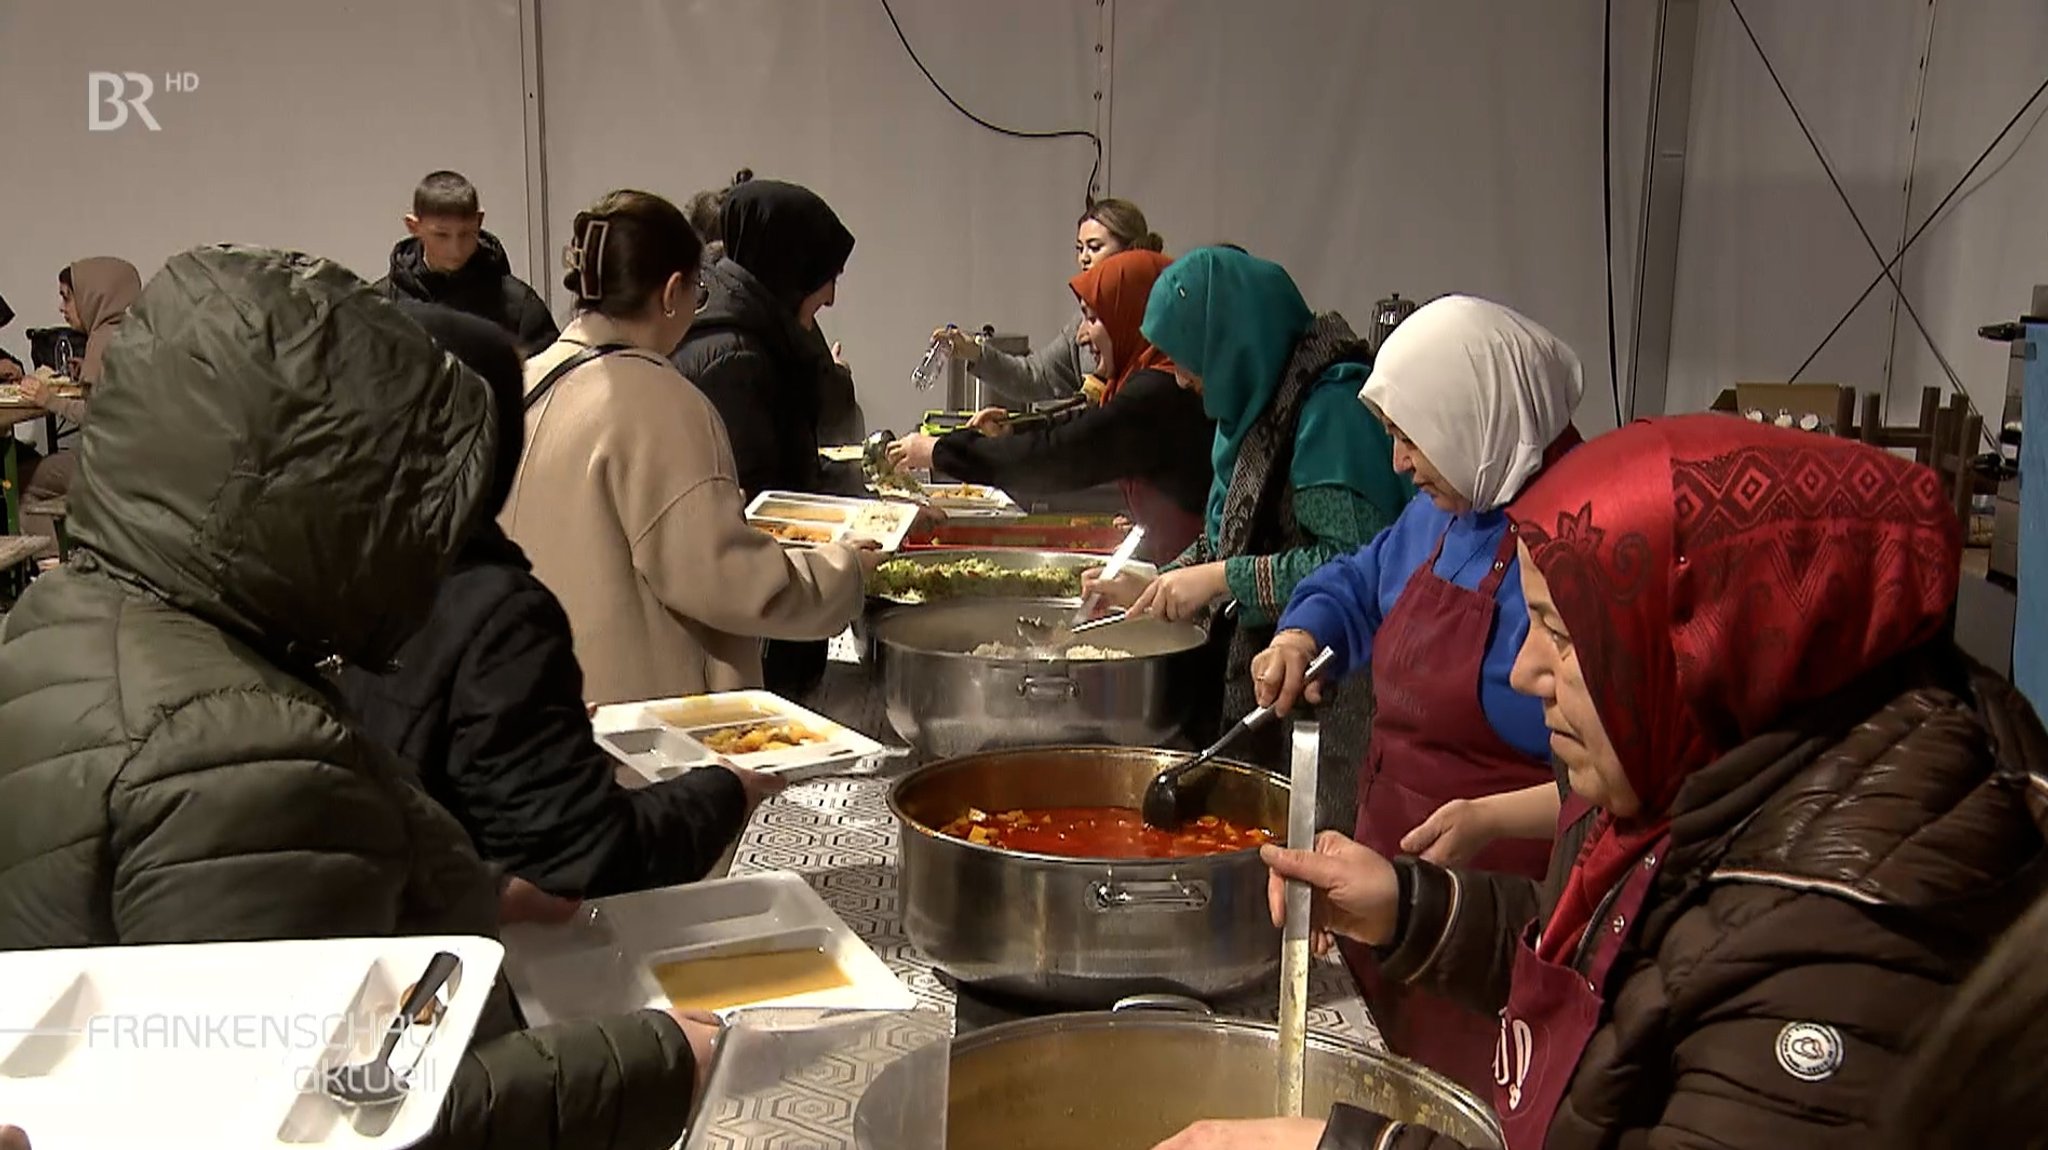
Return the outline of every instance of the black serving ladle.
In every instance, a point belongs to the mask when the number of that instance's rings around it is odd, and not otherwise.
[[[1265,726],[1274,716],[1273,708],[1262,706],[1254,709],[1206,749],[1186,760],[1160,772],[1147,787],[1141,809],[1144,823],[1167,830],[1177,829],[1200,812],[1213,774],[1212,761],[1240,736]],[[1304,688],[1317,679],[1335,657],[1334,649],[1324,647],[1309,664],[1304,675]]]

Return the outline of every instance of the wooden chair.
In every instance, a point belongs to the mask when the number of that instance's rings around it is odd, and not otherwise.
[[[18,597],[35,575],[37,557],[54,542],[48,537],[36,535],[0,535],[0,597],[12,600]]]
[[[1885,426],[1881,412],[1883,397],[1874,393],[1864,397],[1860,437],[1864,442],[1886,449],[1912,450],[1916,462],[1932,465],[1936,451],[1937,418],[1941,408],[1939,387],[1924,387],[1921,393],[1918,418],[1915,424],[1908,426]]]
[[[68,500],[62,496],[41,498],[25,498],[21,505],[21,511],[24,516],[36,516],[48,519],[51,523],[59,559],[68,558],[70,544],[66,524],[68,516]]]

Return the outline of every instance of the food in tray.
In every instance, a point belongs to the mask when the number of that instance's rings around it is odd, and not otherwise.
[[[651,972],[674,1008],[712,1011],[852,986],[853,981],[825,949],[804,949],[771,953],[687,960],[652,965]]]
[[[985,559],[973,558],[936,562],[926,562],[897,559],[880,564],[869,581],[870,594],[911,603],[972,596],[1036,598],[1072,598],[1080,596],[1080,569],[1048,566],[1021,569],[1000,566]]]
[[[769,519],[811,523],[844,524],[852,518],[852,510],[846,507],[794,502],[773,501],[760,504],[754,514]]]
[[[834,532],[829,529],[810,525],[759,520],[750,520],[751,525],[781,542],[805,544],[828,544],[834,541]]]
[[[1043,659],[1061,659],[1071,661],[1095,661],[1125,659],[1135,657],[1127,650],[1083,644],[1074,644],[1059,648],[1042,648],[1004,642],[987,642],[977,646],[970,653],[978,657],[1010,659],[1038,658]]]
[[[963,483],[927,486],[925,490],[933,499],[951,502],[1004,503],[1004,496],[995,489],[987,486]]]
[[[903,471],[886,471],[870,476],[869,487],[879,494],[893,494],[914,497],[923,497],[926,493],[924,486],[915,476]]]
[[[702,733],[695,736],[705,747],[718,754],[752,754],[789,749],[828,741],[828,737],[791,722],[767,722]]]
[[[1274,840],[1271,832],[1262,827],[1241,825],[1218,815],[1203,815],[1173,832],[1147,825],[1136,807],[1099,806],[1019,809],[993,813],[971,808],[939,829],[948,836],[1003,849],[1065,857],[1097,859],[1168,858],[1209,855],[1256,848]]]

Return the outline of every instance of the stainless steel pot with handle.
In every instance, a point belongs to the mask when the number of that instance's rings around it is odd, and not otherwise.
[[[1104,860],[1057,857],[977,844],[943,834],[939,829],[972,808],[993,812],[1024,808],[1110,806],[1136,808],[1149,781],[1165,766],[1186,757],[1177,752],[1135,748],[1061,747],[984,753],[930,764],[895,783],[888,801],[900,824],[899,899],[906,935],[941,971],[999,993],[1073,1006],[1101,1007],[1133,993],[1169,992],[1209,999],[1243,990],[1271,976],[1279,961],[1279,933],[1269,918],[1266,869],[1254,849],[1179,859]],[[1243,826],[1282,827],[1287,811],[1287,782],[1253,767],[1222,763],[1206,810]]]
[[[1002,1024],[956,1038],[950,1048],[946,1150],[1147,1150],[1199,1120],[1272,1117],[1278,1034],[1271,1024],[1188,1013],[1143,1009],[1044,1016]],[[1417,1064],[1327,1034],[1309,1034],[1304,1114],[1321,1117],[1338,1101],[1447,1135],[1472,1150],[1498,1150],[1504,1141],[1491,1108],[1458,1086]],[[891,1143],[861,1117],[900,1106],[913,1076],[886,1072],[874,1082],[856,1110],[857,1137],[864,1150],[880,1150]]]
[[[880,648],[887,715],[894,730],[914,746],[933,755],[956,756],[992,748],[1084,743],[1148,746],[1169,741],[1185,720],[1197,690],[1207,632],[1199,626],[1141,619],[1088,633],[1083,643],[1130,652],[1131,658],[1096,660],[1007,657],[974,654],[975,648],[990,642],[1021,646],[1017,622],[1020,617],[1056,622],[1078,605],[1073,599],[992,598],[959,600],[899,608],[882,616],[873,631]]]

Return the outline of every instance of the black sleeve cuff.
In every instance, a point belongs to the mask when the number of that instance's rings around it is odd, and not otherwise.
[[[1387,1118],[1347,1103],[1333,1104],[1317,1150],[1378,1150],[1389,1145],[1402,1125]]]
[[[1457,897],[1457,879],[1443,868],[1412,858],[1394,859],[1399,893],[1399,903],[1396,932],[1388,945],[1375,949],[1383,976],[1406,983],[1421,975],[1434,959],[1455,912]]]

